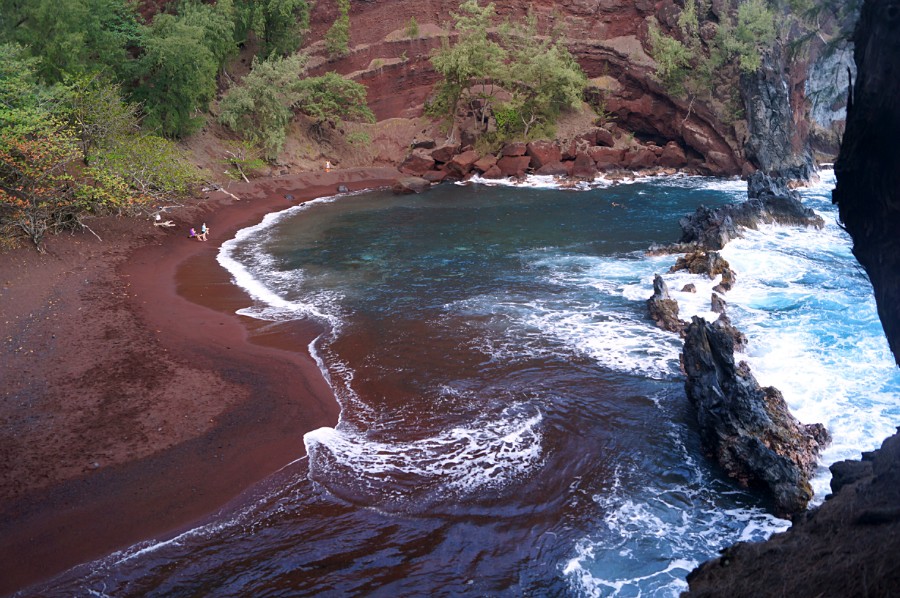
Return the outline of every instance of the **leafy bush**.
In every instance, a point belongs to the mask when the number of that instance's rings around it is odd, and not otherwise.
[[[533,130],[555,120],[561,111],[580,107],[587,79],[565,46],[559,32],[552,32],[550,36],[538,35],[536,20],[530,17],[525,23],[507,23],[501,28],[498,42],[489,33],[495,6],[491,3],[482,8],[473,0],[468,0],[460,5],[460,14],[453,14],[459,35],[455,46],[443,39],[442,48],[432,54],[432,63],[443,78],[430,105],[431,110],[454,116],[463,102],[480,115],[483,127],[491,113],[498,122],[498,130],[522,134],[527,137]],[[495,93],[499,87],[512,94],[512,100],[499,107],[495,106]]]
[[[412,16],[407,23],[406,28],[406,36],[411,39],[418,38],[420,31],[419,25],[415,17],[416,16]]]
[[[349,0],[337,0],[339,11],[339,15],[325,36],[325,45],[329,55],[333,57],[345,56],[349,51],[350,30],[349,9],[350,7]]]
[[[297,54],[287,58],[275,57],[262,61],[254,58],[251,71],[243,80],[241,85],[233,87],[225,94],[220,105],[221,111],[219,118],[221,123],[239,133],[246,139],[261,146],[267,159],[274,160],[284,145],[287,128],[293,116],[292,107],[298,97],[293,90],[307,61],[306,56]]]
[[[753,72],[760,67],[762,49],[771,45],[776,37],[775,15],[764,0],[744,0],[734,10],[729,0],[723,0],[718,12],[719,18],[715,34],[709,42],[702,42],[699,33],[699,12],[709,10],[709,5],[703,2],[698,6],[697,0],[687,0],[678,18],[678,28],[674,35],[668,35],[660,31],[658,24],[653,20],[649,27],[651,55],[657,64],[656,74],[660,80],[673,94],[682,95],[686,93],[693,96],[709,94],[731,66],[737,67],[743,72]]]
[[[315,132],[321,137],[327,124],[336,125],[341,119],[354,120],[375,120],[366,103],[366,91],[364,86],[334,73],[312,78],[299,77],[307,60],[303,54],[287,58],[274,58],[261,62],[255,59],[252,70],[244,79],[242,85],[234,87],[227,92],[221,103],[220,122],[241,134],[244,138],[262,146],[267,159],[274,160],[283,147],[287,130],[295,110],[313,119]]]
[[[657,64],[656,74],[663,83],[676,94],[684,93],[684,82],[690,68],[693,56],[689,49],[679,40],[661,33],[656,23],[651,23],[649,27],[649,34],[652,50],[651,54]]]

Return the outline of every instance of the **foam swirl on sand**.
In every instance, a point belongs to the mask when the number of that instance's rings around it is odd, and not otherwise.
[[[339,424],[337,428],[323,427],[306,434],[304,438],[310,464],[310,478],[344,500],[388,511],[433,513],[436,508],[451,506],[462,498],[473,499],[495,496],[519,477],[539,466],[542,460],[541,413],[534,408],[518,406],[505,409],[497,418],[484,417],[449,429],[431,437],[412,440],[379,440],[346,424]]]

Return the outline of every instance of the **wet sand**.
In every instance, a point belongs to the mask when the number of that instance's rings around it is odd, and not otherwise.
[[[286,176],[229,186],[230,195],[217,190],[197,206],[169,210],[164,217],[178,224],[173,228],[156,228],[146,219],[103,219],[91,225],[103,241],[89,234],[61,235],[47,242],[47,256],[27,247],[0,254],[0,537],[0,594],[13,592],[143,539],[171,537],[205,519],[230,502],[239,501],[241,493],[304,454],[302,436],[306,431],[336,424],[339,407],[306,347],[322,330],[313,322],[273,325],[234,315],[251,301],[214,259],[220,243],[267,214],[313,198],[335,193],[339,184],[353,190],[388,186],[401,176],[392,168],[373,168]],[[208,242],[189,241],[186,230],[205,221],[212,231]]]

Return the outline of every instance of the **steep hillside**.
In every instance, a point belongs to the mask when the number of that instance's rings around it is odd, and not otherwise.
[[[565,32],[569,48],[591,81],[593,101],[602,107],[608,128],[618,135],[632,135],[637,141],[662,146],[675,141],[698,171],[714,174],[743,174],[756,169],[805,177],[813,163],[808,147],[807,75],[812,67],[823,81],[833,77],[835,70],[842,70],[840,61],[805,61],[788,62],[787,45],[780,40],[764,57],[763,66],[755,75],[742,77],[737,70],[726,72],[722,83],[704,98],[675,93],[658,80],[649,35],[650,23],[657,23],[665,31],[675,31],[684,2],[641,0],[632,3],[574,0],[564,2],[501,0],[494,3],[499,18],[522,19],[530,12],[537,17],[540,31],[548,31],[556,27]],[[459,2],[452,0],[428,0],[416,3],[359,1],[351,3],[351,51],[345,58],[329,59],[321,40],[338,15],[336,2],[317,2],[311,14],[308,51],[314,54],[312,74],[335,70],[367,85],[370,106],[379,120],[420,117],[438,79],[428,57],[446,35]],[[819,110],[826,127],[840,119],[840,106],[831,98],[827,115],[820,105]],[[722,5],[716,2],[702,25],[706,32],[715,32]],[[821,143],[820,159],[833,159],[833,137]],[[411,36],[407,24],[414,18],[418,30]],[[820,126],[819,138],[829,136]]]

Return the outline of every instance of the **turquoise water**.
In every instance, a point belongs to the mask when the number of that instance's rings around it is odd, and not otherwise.
[[[219,260],[257,300],[245,313],[275,322],[310,316],[326,323],[328,331],[311,346],[342,407],[340,423],[305,435],[308,456],[274,478],[246,505],[169,542],[142,544],[71,572],[47,588],[47,594],[91,591],[113,595],[677,596],[690,569],[737,540],[760,540],[788,525],[769,515],[764,498],[735,485],[703,457],[678,366],[680,339],[655,328],[644,311],[654,273],[666,273],[674,256],[646,257],[645,248],[679,238],[678,219],[702,204],[714,206],[744,199],[744,182],[671,177],[577,191],[533,187],[441,186],[424,195],[399,197],[380,192],[320,200],[269,217],[224,246]],[[737,272],[737,287],[727,295],[728,313],[750,340],[745,358],[762,384],[778,386],[802,422],[823,421],[836,438],[815,481],[819,501],[827,491],[827,464],[875,448],[900,420],[895,401],[900,382],[880,329],[867,281],[853,260],[830,203],[829,173],[821,184],[805,191],[805,201],[827,219],[825,231],[776,227],[749,232],[722,252]],[[708,314],[712,281],[681,273],[664,275],[685,317]],[[696,295],[678,291],[689,281],[699,287]]]

